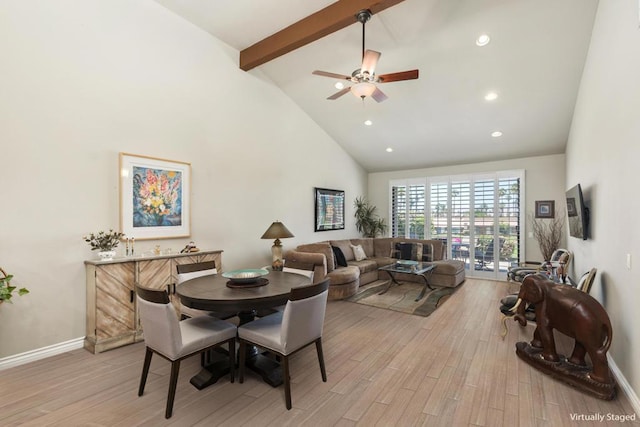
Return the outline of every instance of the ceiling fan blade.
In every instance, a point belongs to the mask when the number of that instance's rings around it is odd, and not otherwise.
[[[361,73],[369,72],[370,76],[374,74],[376,65],[382,53],[376,51],[370,50],[366,50],[363,59],[361,69]]]
[[[378,102],[382,102],[389,98],[384,94],[380,89],[376,87],[376,88],[372,95],[371,96],[374,100]]]
[[[419,70],[415,69],[417,70],[413,70],[386,74],[378,76],[377,81],[380,83],[385,83],[406,80],[417,79],[419,76]]]
[[[347,87],[339,91],[327,98],[325,99],[330,100],[334,100],[342,96],[350,91],[350,87]]]
[[[328,72],[316,70],[312,72],[312,74],[327,77],[340,79],[345,80],[351,80],[351,77],[345,75]]]

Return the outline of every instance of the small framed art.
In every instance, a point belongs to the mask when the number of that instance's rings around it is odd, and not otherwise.
[[[555,201],[535,201],[535,218],[554,218],[555,214],[554,209]]]
[[[334,190],[322,188],[315,188],[315,231],[325,231],[343,229],[345,228],[345,192],[340,190]]]
[[[124,153],[120,153],[119,165],[120,185],[120,227],[125,236],[137,239],[156,239],[186,237],[190,237],[190,207],[191,167],[189,163]]]

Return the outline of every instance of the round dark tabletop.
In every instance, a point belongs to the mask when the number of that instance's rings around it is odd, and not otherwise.
[[[178,285],[176,291],[183,305],[192,308],[211,311],[238,312],[278,306],[286,303],[292,288],[311,284],[309,278],[303,275],[278,271],[269,271],[269,275],[263,276],[270,282],[266,285],[257,287],[237,288],[227,287],[227,279],[220,274],[195,278]]]

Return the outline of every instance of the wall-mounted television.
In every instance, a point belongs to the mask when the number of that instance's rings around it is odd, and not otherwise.
[[[587,240],[588,236],[589,216],[589,210],[584,203],[583,196],[580,184],[578,184],[566,191],[566,198],[569,232],[570,236]]]

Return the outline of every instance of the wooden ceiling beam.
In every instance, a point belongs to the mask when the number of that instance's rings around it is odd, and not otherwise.
[[[369,9],[374,15],[405,0],[338,0],[338,1],[241,51],[240,56],[240,69],[247,71],[314,41],[357,22],[355,14],[364,9]]]

